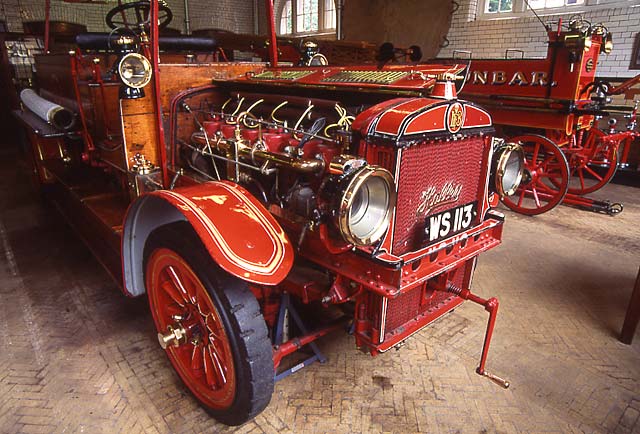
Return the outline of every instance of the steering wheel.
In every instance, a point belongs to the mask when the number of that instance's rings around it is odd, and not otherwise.
[[[569,30],[576,30],[584,34],[590,33],[592,27],[591,22],[583,18],[582,15],[577,14],[570,17],[569,24]]]
[[[150,21],[150,2],[145,0],[121,4],[113,8],[107,13],[105,21],[108,27],[112,29],[121,28],[126,28],[133,31],[139,31],[143,29],[148,32]],[[159,1],[159,8],[158,16],[159,24],[159,29],[163,29],[171,22],[173,15],[171,11],[164,1]]]

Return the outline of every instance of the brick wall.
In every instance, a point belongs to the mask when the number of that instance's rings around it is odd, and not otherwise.
[[[192,29],[203,28],[215,28],[244,33],[253,33],[253,0],[217,0],[213,2],[206,0],[189,0],[190,15]],[[52,20],[70,21],[86,25],[89,31],[95,31],[100,32],[108,30],[105,21],[106,13],[118,3],[111,2],[104,4],[83,4],[65,3],[56,0],[52,0],[51,15]],[[27,16],[34,20],[44,20],[44,0],[0,0],[0,20],[6,20],[9,31],[22,32],[22,17]],[[184,34],[184,0],[165,0],[174,15],[169,27],[181,30]]]
[[[454,15],[451,27],[447,37],[450,42],[449,46],[441,50],[438,57],[451,57],[454,50],[469,50],[473,52],[474,57],[502,57],[508,48],[524,49],[526,57],[545,57],[547,48],[547,34],[534,16],[509,19],[487,20],[478,16],[478,3],[483,0],[458,0],[461,6]],[[614,49],[612,54],[601,56],[598,68],[598,75],[604,77],[632,77],[640,72],[629,70],[630,63],[635,36],[640,30],[640,2],[626,2],[629,6],[604,8],[600,6],[584,6],[584,18],[593,23],[603,23],[614,35]],[[576,10],[572,8],[563,8],[567,13],[543,16],[545,22],[556,21],[561,17],[566,21]]]
[[[105,4],[88,4],[64,3],[60,1],[52,0],[51,5],[51,20],[75,22],[86,25],[89,31],[101,32],[109,30],[105,23],[105,17],[108,11],[118,4],[112,2]],[[36,21],[44,20],[44,13],[43,0],[0,0],[0,18],[5,17],[10,31],[21,32],[23,18]],[[183,4],[181,0],[165,0],[173,13],[173,19],[169,26],[183,30],[184,24],[184,15]]]
[[[214,28],[226,30],[238,33],[253,33],[253,19],[254,15],[253,6],[253,0],[217,0],[214,2],[207,0],[189,0],[191,26],[192,30],[207,28]]]

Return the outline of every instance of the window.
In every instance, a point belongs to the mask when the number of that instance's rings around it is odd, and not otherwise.
[[[287,0],[283,2],[279,12],[279,25],[278,30],[280,35],[299,34],[325,33],[336,29],[336,11],[335,0]]]
[[[513,7],[512,0],[486,0],[485,13],[496,13],[513,12]]]
[[[324,0],[324,27],[327,29],[336,29],[336,15],[335,0]]]
[[[318,20],[319,16],[318,9],[318,0],[296,0],[297,7],[296,10],[296,32],[301,33],[316,32],[318,29]]]
[[[490,19],[499,18],[497,19],[524,16],[529,16],[531,13],[531,9],[548,14],[565,13],[569,14],[574,13],[574,8],[585,7],[585,6],[592,7],[601,3],[608,5],[617,0],[480,0],[478,3],[478,12],[481,18]],[[549,8],[549,11],[544,11]]]
[[[292,27],[292,9],[291,0],[285,2],[282,10],[280,18],[280,22],[279,33],[282,34],[290,34],[293,32]]]
[[[530,8],[536,9],[561,7],[563,6],[580,5],[585,3],[585,0],[529,0],[529,4]]]

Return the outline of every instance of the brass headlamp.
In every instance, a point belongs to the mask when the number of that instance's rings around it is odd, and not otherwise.
[[[120,90],[120,97],[124,99],[132,99],[144,97],[144,92],[142,88],[146,86],[150,81],[152,76],[152,68],[148,59],[137,53],[128,53],[122,57],[118,64],[117,69],[118,74],[124,85]]]
[[[524,167],[524,152],[520,144],[514,143],[506,143],[502,141],[495,149],[492,164],[492,177],[494,181],[495,190],[501,197],[513,195],[516,191],[523,179]]]
[[[368,165],[360,159],[351,159],[346,156],[341,156],[334,159],[331,165],[333,174],[327,194],[332,198],[334,222],[342,237],[348,243],[359,246],[366,246],[374,244],[384,236],[388,228],[396,202],[396,192],[394,179],[390,172],[379,166]]]

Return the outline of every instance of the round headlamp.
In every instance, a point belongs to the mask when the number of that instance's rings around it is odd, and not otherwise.
[[[395,187],[392,175],[385,169],[374,166],[366,166],[348,175],[346,186],[340,193],[337,214],[338,227],[343,238],[349,243],[360,246],[370,245],[381,239],[387,230],[396,201]]]
[[[129,53],[122,57],[122,58],[118,64],[118,73],[120,78],[125,85],[131,88],[138,89],[142,88],[150,82],[152,75],[152,68],[148,59],[137,53]]]
[[[513,195],[516,191],[522,180],[524,168],[524,152],[521,146],[515,143],[506,143],[498,148],[494,154],[494,168],[493,170],[496,190],[501,197]]]

